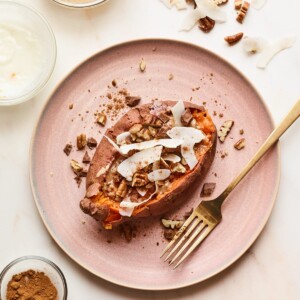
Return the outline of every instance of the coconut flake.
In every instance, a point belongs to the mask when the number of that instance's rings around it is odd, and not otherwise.
[[[146,199],[140,202],[131,202],[130,198],[125,199],[121,202],[120,203],[119,214],[122,216],[126,216],[130,217],[132,214],[134,210],[134,208],[143,204],[150,200],[158,191],[158,186],[156,183],[156,188],[154,192]]]
[[[148,174],[148,178],[150,182],[161,181],[159,180],[164,180],[169,177],[171,173],[169,169],[158,169]]]
[[[143,187],[137,187],[136,189],[140,196],[141,195],[143,198],[145,196],[147,192],[147,188]]]
[[[167,148],[175,148],[182,144],[182,139],[156,139],[158,140],[153,140],[137,143],[122,145],[120,148],[121,153],[126,154],[130,151],[133,150],[142,150],[150,148],[161,145]]]
[[[216,21],[221,23],[226,22],[227,18],[226,14],[223,10],[222,8],[221,8],[212,1],[210,0],[195,0],[197,6],[196,10],[199,10],[205,18],[207,16]]]
[[[170,9],[175,5],[178,11],[179,10],[187,9],[187,4],[185,0],[160,0],[166,7]]]
[[[252,7],[257,10],[259,10],[266,4],[267,0],[252,0],[251,3],[251,7]]]
[[[266,47],[267,43],[265,39],[258,37],[245,37],[242,41],[242,45],[245,52],[249,53],[253,53],[260,52]]]
[[[182,31],[189,31],[196,25],[200,18],[204,18],[205,16],[202,12],[197,9],[195,9],[193,10],[187,14],[183,20],[179,30]]]
[[[124,144],[123,143],[127,140],[125,139],[131,135],[130,132],[124,132],[120,134],[116,137],[116,141],[118,145]]]
[[[104,136],[115,149],[122,155],[124,155],[121,150],[119,146],[111,139],[107,136],[105,134]]]
[[[101,168],[96,175],[97,178],[106,173],[106,172],[109,168],[111,164],[110,162],[109,164],[108,164],[104,167]]]
[[[173,162],[171,163],[176,163],[181,161],[181,158],[177,155],[173,154],[169,153],[171,154],[167,154],[162,157],[164,159],[162,160]]]
[[[155,147],[149,148],[136,153],[130,157],[124,160],[117,168],[118,173],[122,175],[126,180],[131,181],[132,179],[133,174],[139,170],[142,169],[160,159],[163,147],[161,146],[157,146]]]
[[[183,101],[179,101],[171,108],[171,112],[172,112],[174,118],[175,126],[182,126],[181,117],[184,112],[185,112],[185,107]]]
[[[290,37],[285,37],[278,40],[270,44],[263,50],[256,67],[264,69],[275,55],[281,51],[286,49],[292,47],[296,40],[296,36],[288,36]]]
[[[173,138],[177,139],[181,139],[183,140],[183,144],[181,146],[181,153],[183,158],[184,158],[188,165],[191,171],[194,168],[198,162],[197,158],[193,149],[195,144],[201,142],[205,137],[204,133],[200,130],[190,127],[174,127],[166,133],[170,136],[173,140]]]

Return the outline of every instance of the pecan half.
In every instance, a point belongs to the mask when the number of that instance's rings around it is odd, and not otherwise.
[[[246,144],[246,142],[245,138],[243,138],[239,140],[234,144],[234,148],[238,150],[240,150],[244,148]]]
[[[241,32],[230,36],[226,36],[224,39],[230,46],[235,44],[239,42],[242,38],[243,37],[243,33]]]
[[[199,27],[203,32],[207,33],[211,31],[214,27],[215,25],[215,21],[207,16],[205,18],[201,18],[199,21]]]
[[[137,96],[126,96],[125,98],[125,102],[127,106],[132,107],[136,106],[140,101],[141,99],[141,97]]]
[[[219,139],[222,144],[225,140],[231,129],[234,124],[234,121],[232,120],[228,120],[223,123],[223,124],[220,128],[217,134],[218,134]]]
[[[81,135],[77,136],[77,149],[80,150],[84,149],[87,143],[86,135],[84,134],[79,134]]]
[[[134,174],[132,182],[132,186],[135,187],[140,187],[145,186],[148,182],[148,177],[147,173],[143,172],[138,172]]]
[[[250,6],[250,3],[246,1],[245,1],[242,6],[238,14],[236,19],[239,23],[243,23],[244,20],[248,10]]]

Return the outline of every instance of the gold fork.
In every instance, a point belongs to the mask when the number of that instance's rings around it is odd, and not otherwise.
[[[162,257],[168,252],[169,252],[165,260],[166,261],[170,259],[169,265],[170,265],[177,261],[174,269],[178,267],[213,230],[221,221],[222,219],[221,207],[224,201],[230,193],[262,157],[278,140],[283,134],[294,122],[300,115],[300,98],[291,110],[277,127],[273,131],[256,153],[239,174],[217,198],[209,201],[202,201],[193,211],[191,215],[182,226],[171,241],[164,250],[161,256]]]

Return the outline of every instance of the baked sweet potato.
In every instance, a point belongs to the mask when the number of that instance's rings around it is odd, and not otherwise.
[[[105,229],[110,229],[115,226],[130,219],[162,214],[168,211],[183,200],[179,195],[191,185],[197,178],[198,182],[204,177],[214,158],[216,147],[216,128],[208,112],[202,107],[187,102],[164,101],[157,103],[143,105],[132,109],[125,114],[112,128],[108,129],[97,148],[88,171],[86,185],[87,189],[85,198],[80,202],[80,206],[84,213],[88,214],[101,223]]]

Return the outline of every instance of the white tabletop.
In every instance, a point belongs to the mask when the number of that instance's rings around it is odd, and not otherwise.
[[[202,283],[187,288],[174,291],[154,292],[132,290],[113,285],[88,273],[69,258],[52,240],[42,222],[34,203],[30,188],[28,171],[30,138],[39,114],[49,95],[54,88],[77,64],[91,55],[109,46],[129,40],[151,37],[169,38],[187,41],[214,51],[232,63],[248,77],[261,94],[270,110],[277,124],[299,97],[300,71],[300,24],[299,20],[300,0],[269,0],[266,6],[259,12],[251,8],[242,26],[234,20],[233,0],[228,5],[228,21],[224,24],[217,24],[209,34],[205,34],[196,28],[187,33],[178,31],[180,23],[187,11],[168,10],[159,0],[112,0],[102,6],[87,10],[73,10],[59,6],[50,0],[22,0],[34,7],[46,17],[52,26],[57,39],[58,51],[58,58],[55,70],[47,87],[32,101],[18,106],[0,107],[0,270],[12,260],[23,255],[35,254],[47,257],[57,263],[65,274],[69,288],[69,299],[75,300],[90,299],[204,299],[208,300],[217,299],[300,299],[299,273],[300,269],[300,193],[299,174],[300,122],[295,123],[281,140],[282,174],[277,201],[269,221],[258,239],[242,258],[222,273]],[[223,40],[224,36],[240,31],[250,36],[261,36],[272,39],[293,33],[299,36],[294,47],[278,54],[265,71],[255,68],[256,57],[249,57],[243,53],[240,43],[233,47],[228,47]]]

